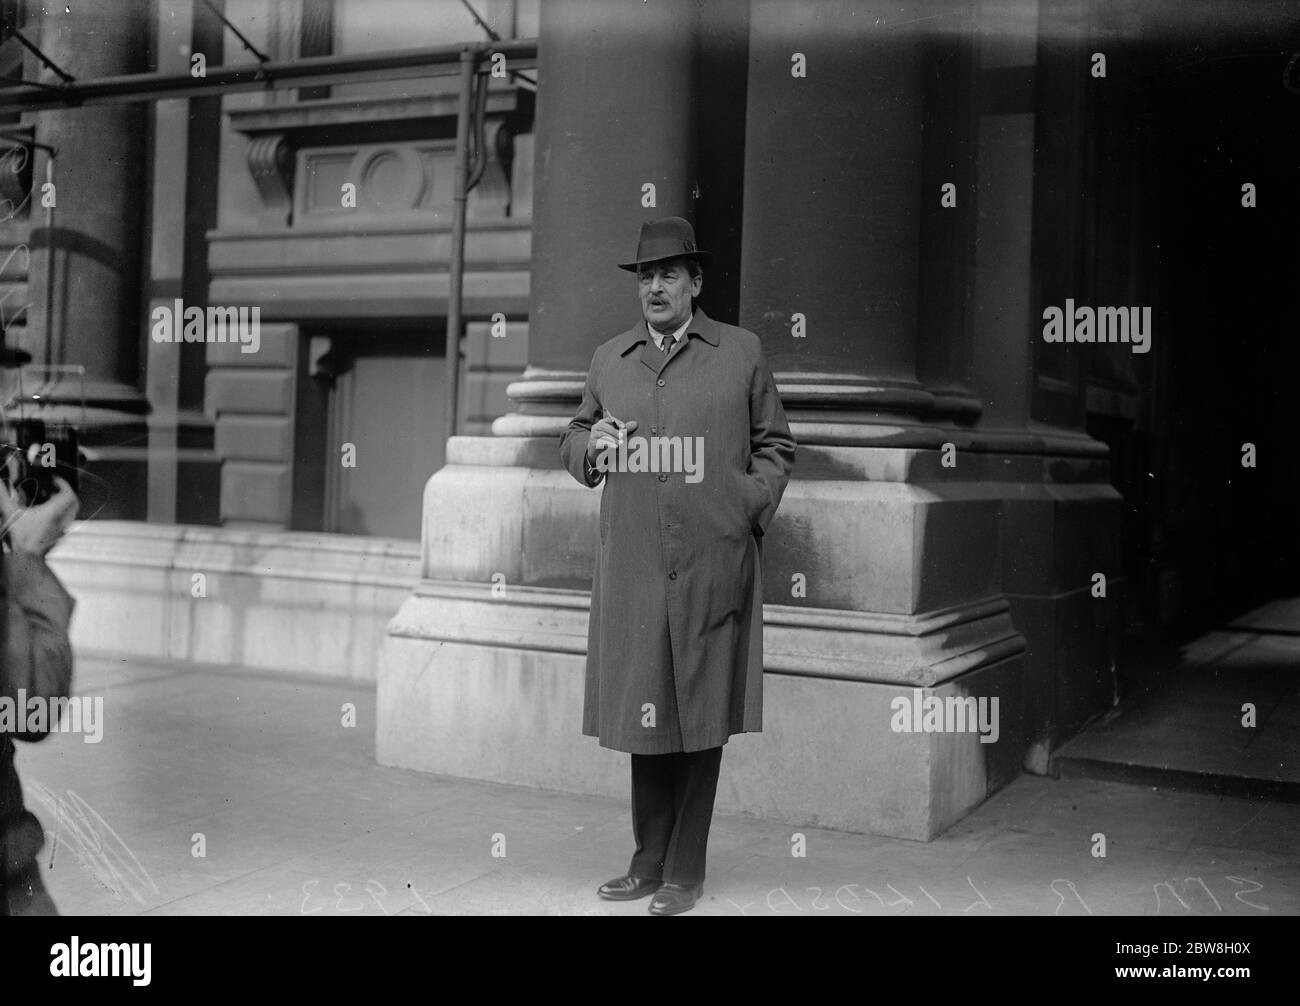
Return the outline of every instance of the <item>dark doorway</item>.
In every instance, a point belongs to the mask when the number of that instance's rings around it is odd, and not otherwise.
[[[1138,411],[1132,426],[1093,417],[1094,433],[1111,443],[1115,484],[1126,500],[1125,561],[1130,597],[1130,627],[1172,642],[1186,640],[1270,599],[1300,593],[1300,540],[1295,513],[1300,502],[1295,383],[1300,372],[1297,231],[1299,225],[1300,73],[1286,86],[1287,66],[1300,47],[1296,5],[1266,4],[1212,5],[1161,3],[1144,10],[1139,29],[1129,19],[1105,86],[1124,91],[1123,101],[1107,100],[1094,120],[1099,154],[1095,182],[1099,207],[1126,204],[1105,194],[1133,184],[1138,223],[1128,242],[1099,241],[1099,276],[1142,273],[1145,303],[1155,305],[1153,352],[1137,369]],[[1134,220],[1102,220],[1102,233],[1134,227]]]
[[[304,338],[304,393],[299,400],[297,435],[302,446],[295,478],[295,529],[415,540],[420,539],[424,485],[432,474],[444,464],[447,435],[445,409],[445,360],[440,339],[429,334],[441,331],[436,320],[409,329],[388,325],[346,325],[309,335]]]

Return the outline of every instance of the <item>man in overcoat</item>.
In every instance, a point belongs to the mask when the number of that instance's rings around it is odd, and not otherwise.
[[[618,267],[636,273],[643,320],[596,348],[582,403],[561,440],[561,460],[577,481],[592,488],[603,484],[589,629],[582,731],[605,747],[631,753],[633,856],[627,874],[603,885],[597,893],[609,900],[631,900],[654,894],[649,912],[666,916],[691,909],[703,892],[706,851],[723,745],[732,734],[762,730],[762,590],[760,541],[780,502],[794,463],[795,445],[757,335],[713,320],[693,305],[712,255],[696,248],[692,226],[679,217],[644,223],[635,259]]]

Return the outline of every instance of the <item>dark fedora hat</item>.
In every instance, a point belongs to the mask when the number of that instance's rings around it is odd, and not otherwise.
[[[658,220],[644,222],[641,227],[635,261],[628,263],[620,263],[618,268],[635,272],[644,264],[679,257],[694,258],[706,267],[711,264],[713,257],[712,253],[696,248],[693,228],[687,220],[679,217],[668,217]]]

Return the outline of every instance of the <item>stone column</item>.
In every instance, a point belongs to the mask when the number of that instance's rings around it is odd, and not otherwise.
[[[601,750],[580,735],[584,656],[600,494],[581,487],[559,465],[559,435],[577,407],[593,350],[640,317],[634,278],[615,266],[633,255],[641,221],[670,214],[690,217],[697,12],[692,0],[657,0],[654,4],[549,0],[541,8],[535,141],[529,366],[509,390],[517,410],[493,423],[494,437],[451,437],[447,464],[430,479],[425,491],[422,582],[395,617],[379,660],[377,755],[382,764],[615,795],[626,791],[627,759]]]
[[[991,788],[1017,769],[1023,742],[1037,771],[1062,733],[1104,705],[1117,605],[1087,606],[1085,561],[1113,575],[1115,495],[1105,484],[1104,446],[1082,433],[1077,367],[1071,383],[1041,373],[1037,298],[1045,271],[1058,289],[1078,251],[1053,242],[1076,202],[1068,157],[1035,166],[1035,141],[1054,151],[1069,148],[1072,104],[1042,112],[1042,94],[1056,94],[1083,62],[1062,60],[1053,88],[1036,88],[1037,6],[991,0],[982,4],[811,3],[799,6],[764,0],[752,6],[750,120],[762,117],[771,127],[748,134],[741,323],[763,333],[801,445],[799,471],[783,509],[790,534],[770,536],[766,568],[769,603],[802,576],[798,606],[895,616],[933,623],[938,634],[925,671],[935,687],[984,689],[981,679],[996,681],[1004,720],[1025,724],[972,759],[980,784]],[[1071,425],[1050,426],[1038,405],[1043,389],[1072,406]],[[932,620],[956,612],[983,652],[981,658]],[[867,658],[860,674],[884,688],[896,680],[889,665]],[[969,777],[937,801],[972,799]],[[1049,201],[1035,189],[1039,178],[1053,186]],[[805,319],[802,336],[791,328],[796,313]]]
[[[1084,160],[1089,141],[1091,89],[1106,81],[1091,79],[1086,7],[1080,0],[1042,5],[986,0],[981,5],[978,72],[977,227],[971,319],[972,375],[981,399],[981,416],[973,435],[1002,458],[1000,583],[1011,603],[1014,622],[1028,643],[1025,708],[1027,726],[1025,768],[1038,774],[1049,772],[1051,751],[1113,700],[1124,587],[1121,564],[1122,500],[1110,483],[1107,446],[1086,433],[1086,347],[1044,343],[1042,310],[1072,297],[1079,304],[1096,304],[1087,264],[1097,253],[1086,226],[1094,175]],[[1106,576],[1105,596],[1093,595],[1097,573]],[[1125,346],[1098,349],[1129,353]]]
[[[752,3],[740,324],[761,334],[800,446],[795,476],[765,544],[764,569],[770,645],[815,695],[851,709],[872,767],[848,785],[876,831],[928,837],[973,807],[1020,769],[1024,639],[1015,630],[998,580],[999,528],[996,495],[976,483],[989,469],[963,424],[979,413],[965,368],[966,255],[974,206],[966,107],[949,103],[970,82],[969,17],[958,4],[758,1]],[[999,704],[1001,727],[996,743],[972,744],[950,733],[892,734],[891,708],[924,699],[970,698]],[[887,795],[901,787],[915,795],[915,805],[898,812]],[[959,209],[941,209],[941,184],[954,182]],[[740,785],[763,785],[745,769]]]
[[[56,203],[46,218],[37,198],[33,202],[30,308],[26,345],[37,364],[84,366],[87,409],[81,442],[97,455],[89,470],[109,483],[96,492],[108,498],[100,516],[144,517],[145,506],[144,396],[139,392],[141,323],[140,299],[141,229],[145,199],[145,106],[136,104],[39,112],[36,122],[36,138],[59,149],[53,167]],[[146,2],[111,4],[53,4],[44,9],[38,45],[54,63],[83,80],[145,71],[149,31]],[[81,422],[81,382],[66,378],[45,394],[47,420],[65,419]],[[57,77],[29,56],[26,73],[45,82],[58,83]]]
[[[773,370],[780,374],[787,408],[839,406],[841,423],[852,423],[865,408],[904,418],[928,412],[934,402],[916,378],[916,342],[923,103],[921,34],[904,23],[920,4],[758,1],[751,7],[749,106],[745,174],[741,324],[763,336]]]
[[[519,410],[493,425],[498,436],[558,435],[577,406],[593,349],[601,342],[627,328],[639,315],[634,284],[614,264],[631,257],[642,220],[672,215],[690,217],[693,146],[692,110],[697,14],[690,0],[664,0],[653,5],[550,0],[541,6],[541,44],[536,118],[535,193],[528,369],[509,391]],[[646,206],[648,185],[653,186],[654,206]]]

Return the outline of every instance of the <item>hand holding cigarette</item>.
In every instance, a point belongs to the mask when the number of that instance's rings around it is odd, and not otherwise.
[[[611,448],[617,448],[621,440],[625,439],[626,435],[635,431],[638,425],[636,421],[624,422],[607,413],[591,427],[587,449],[587,456],[590,462],[594,464],[597,457],[604,451]]]

